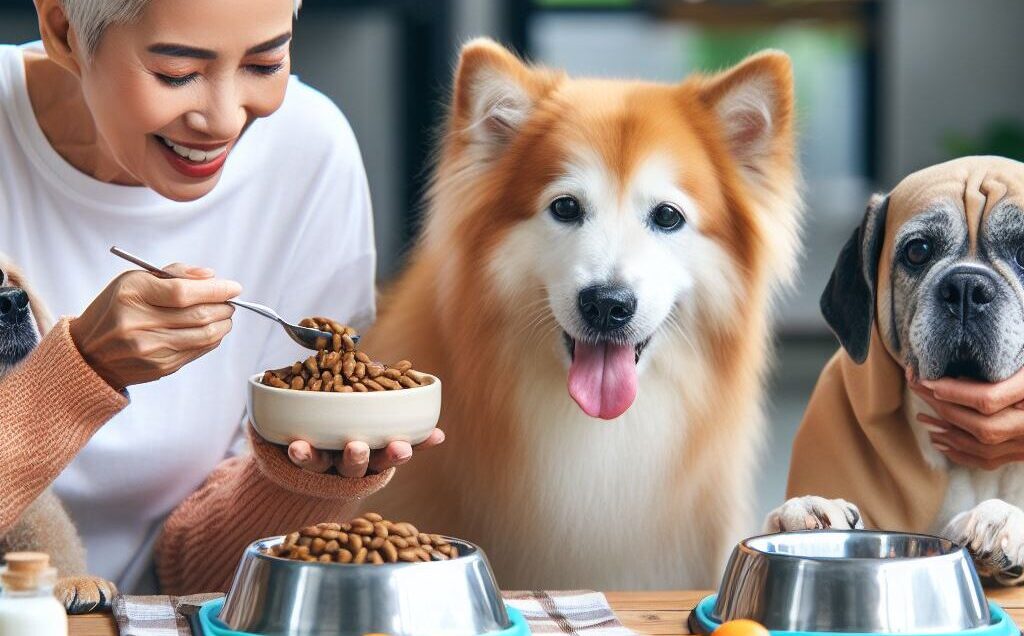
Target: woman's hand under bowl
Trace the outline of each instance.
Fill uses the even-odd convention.
[[[325,472],[334,467],[340,475],[350,478],[360,478],[369,473],[378,473],[403,464],[411,459],[413,452],[439,445],[446,439],[441,429],[435,427],[425,441],[413,446],[407,442],[399,441],[390,442],[384,449],[371,450],[365,442],[349,442],[343,451],[330,451],[315,449],[307,441],[299,440],[292,442],[288,447],[288,457],[296,466],[312,472]]]

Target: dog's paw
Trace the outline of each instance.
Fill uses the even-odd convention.
[[[1024,580],[1024,510],[998,499],[990,499],[979,504],[970,510],[959,514],[951,520],[943,532],[944,536],[966,547],[971,554],[980,575],[990,577],[1004,585],[1016,585]]]
[[[814,496],[804,496],[790,499],[769,514],[765,523],[765,531],[769,533],[821,529],[863,529],[863,522],[857,506],[842,499],[830,499]]]
[[[113,597],[117,594],[117,589],[113,583],[98,577],[84,576],[80,577],[65,577],[58,579],[54,589],[55,595],[63,604],[69,614],[84,614],[96,611],[106,611],[110,609]]]

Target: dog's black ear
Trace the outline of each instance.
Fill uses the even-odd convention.
[[[875,311],[876,280],[880,255],[884,237],[888,203],[888,197],[876,193],[870,200],[862,222],[842,249],[828,283],[820,299],[820,307],[824,317],[844,348],[855,362],[862,363],[867,357]]]

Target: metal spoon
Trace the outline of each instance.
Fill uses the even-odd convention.
[[[289,323],[280,317],[273,309],[261,304],[234,299],[226,302],[235,306],[247,309],[280,324],[293,341],[304,347],[318,351],[317,340],[325,337],[329,343],[334,334],[315,329]],[[113,254],[130,262],[148,271],[158,277],[167,279],[172,278],[183,278],[174,275],[152,264],[113,245],[110,250]],[[358,336],[354,336],[353,340],[358,342]]]

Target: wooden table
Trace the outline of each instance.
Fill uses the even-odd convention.
[[[666,591],[662,592],[610,592],[605,594],[621,621],[628,627],[642,634],[665,636],[680,636],[689,633],[686,624],[688,615],[697,602],[711,592],[703,591]],[[71,618],[70,636],[117,636],[116,626],[109,615],[90,615]],[[1018,625],[1024,625],[1024,588],[990,590],[989,597],[1001,605]]]

